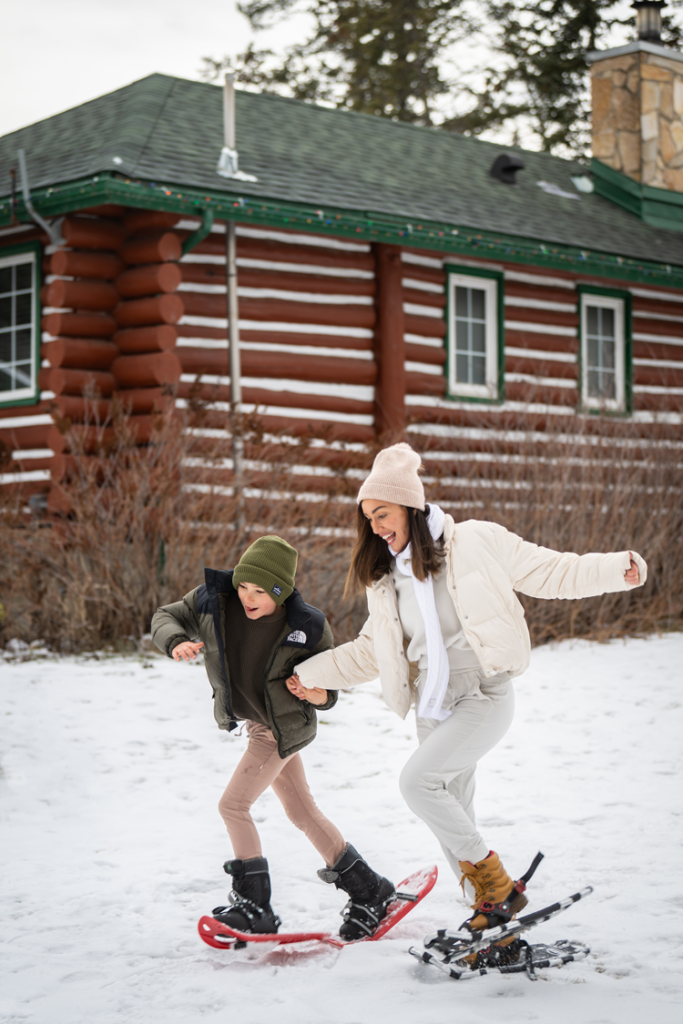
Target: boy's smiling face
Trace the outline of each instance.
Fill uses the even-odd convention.
[[[258,585],[240,581],[237,590],[238,595],[248,618],[254,620],[273,614],[278,608],[277,604],[269,594]]]

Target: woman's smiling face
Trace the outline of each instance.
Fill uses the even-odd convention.
[[[362,510],[374,533],[382,538],[395,553],[402,552],[409,542],[409,517],[408,509],[404,506],[375,499],[366,499],[361,502]]]

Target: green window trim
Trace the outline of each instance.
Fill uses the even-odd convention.
[[[579,367],[579,411],[591,415],[608,415],[618,417],[630,416],[633,412],[633,356],[632,327],[632,296],[629,291],[596,286],[581,285],[577,287],[578,299],[579,325],[578,331],[579,341],[578,363]],[[591,296],[616,301],[609,305],[614,309],[617,301],[622,303],[622,323],[621,366],[616,367],[621,370],[621,380],[617,379],[617,386],[621,385],[621,397],[607,402],[590,401],[586,393],[586,383],[584,310]]]
[[[446,349],[446,362],[445,367],[447,388],[445,398],[456,401],[469,401],[480,404],[497,405],[502,404],[505,398],[504,301],[504,272],[454,263],[449,263],[444,266],[446,274],[446,305],[445,309],[446,327],[445,345]],[[487,282],[486,291],[496,290],[491,303],[496,322],[487,328],[486,365],[487,385],[458,385],[453,374],[453,357],[455,341],[452,330],[453,298],[454,286],[459,278],[469,278]],[[494,339],[489,345],[490,331]]]
[[[0,408],[17,407],[35,405],[40,401],[39,381],[41,338],[41,306],[40,302],[42,247],[39,242],[33,241],[0,248],[0,267],[26,262],[31,262],[33,266],[33,314],[31,347],[32,365],[32,379],[30,387],[21,389],[19,394],[0,391]],[[15,259],[23,256],[33,257],[29,260]]]

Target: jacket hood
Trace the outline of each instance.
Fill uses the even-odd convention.
[[[287,623],[291,631],[282,643],[287,646],[296,646],[310,650],[316,647],[321,640],[325,624],[325,617],[320,610],[304,601],[295,587],[292,593],[282,606],[286,609]],[[204,596],[209,606],[217,607],[218,595],[222,593],[236,594],[233,584],[234,570],[225,570],[205,568],[205,593],[198,593],[198,606]]]

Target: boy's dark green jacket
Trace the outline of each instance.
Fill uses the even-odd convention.
[[[312,741],[316,735],[317,721],[314,706],[295,697],[286,687],[285,681],[294,672],[296,665],[317,653],[333,648],[334,644],[331,630],[322,612],[305,603],[295,588],[290,597],[285,601],[286,617],[267,664],[264,692],[269,724],[277,741],[279,756],[284,758],[300,750]],[[180,641],[200,639],[203,643],[204,662],[214,696],[214,714],[219,728],[233,730],[237,725],[232,708],[229,673],[225,651],[231,640],[225,629],[227,601],[240,601],[232,583],[233,571],[207,569],[205,573],[205,583],[189,593],[181,601],[159,608],[152,618],[152,636],[155,644],[165,654],[172,657],[172,650]],[[328,691],[328,700],[318,710],[328,710],[337,702],[337,691]]]

